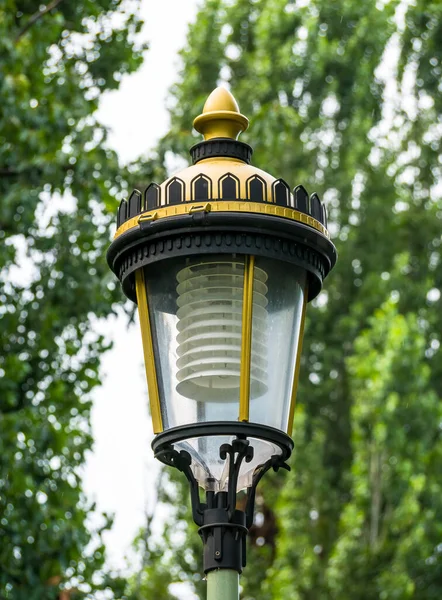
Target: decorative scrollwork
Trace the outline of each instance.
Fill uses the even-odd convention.
[[[272,468],[276,472],[281,468],[282,468],[290,472],[291,468],[280,455],[274,455],[265,463],[256,469],[254,473],[251,487],[248,489],[245,512],[246,514],[246,526],[248,529],[252,526],[254,518],[254,511],[257,485],[265,474]]]
[[[253,459],[254,451],[248,440],[237,437],[233,440],[231,444],[223,444],[220,448],[220,458],[226,461],[229,456],[228,497],[227,509],[230,521],[236,508],[236,501],[237,483],[241,466],[243,460],[248,463]]]
[[[192,509],[192,515],[195,523],[200,526],[204,524],[203,514],[204,512],[208,505],[201,503],[200,499],[198,483],[193,474],[191,467],[192,460],[191,456],[187,451],[183,450],[179,452],[171,445],[160,448],[155,455],[156,458],[165,464],[176,468],[185,475],[190,485],[190,489]]]
[[[240,573],[246,562],[246,536],[253,523],[255,499],[257,486],[265,473],[271,469],[277,471],[281,468],[291,470],[285,462],[291,454],[291,444],[279,443],[282,453],[274,456],[254,470],[251,486],[248,490],[244,510],[237,509],[237,485],[243,462],[250,463],[254,457],[254,449],[247,437],[248,432],[236,431],[231,442],[219,446],[219,457],[226,462],[227,474],[227,490],[215,492],[212,488],[206,492],[206,502],[201,502],[198,484],[192,471],[192,455],[185,450],[175,450],[173,436],[178,441],[186,438],[180,435],[164,432],[157,437],[166,436],[173,439],[154,444],[155,457],[163,463],[174,467],[185,474],[190,486],[193,519],[198,526],[204,547],[204,569],[206,573],[213,569],[224,568],[234,569]],[[238,424],[238,427],[254,429],[251,438],[260,434],[260,426],[251,424]],[[223,425],[217,425],[218,434]],[[206,435],[214,434],[208,428]],[[273,433],[268,432],[269,437]]]

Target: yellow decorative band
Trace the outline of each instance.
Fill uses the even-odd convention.
[[[242,316],[242,335],[241,352],[240,375],[239,421],[249,421],[250,388],[251,358],[252,340],[252,323],[253,301],[254,266],[255,256],[245,256],[244,273],[243,299]]]
[[[144,275],[143,269],[138,269],[135,274],[137,299],[143,346],[144,357],[149,399],[154,433],[159,433],[163,431],[163,426],[161,413],[160,402],[156,372],[153,346],[148,303]]]
[[[160,207],[133,217],[121,225],[117,230],[115,234],[114,239],[136,227],[142,222],[151,221],[198,212],[235,212],[257,214],[262,214],[280,217],[308,225],[320,232],[329,240],[330,236],[327,230],[319,221],[308,215],[297,210],[268,203],[260,203],[244,201],[212,201],[207,203],[195,202],[188,202],[179,204]]]

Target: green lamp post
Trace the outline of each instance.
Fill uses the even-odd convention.
[[[235,139],[248,125],[231,93],[219,87],[209,97],[200,116],[195,119],[194,126],[205,138],[189,150],[194,164],[159,185],[151,183],[142,195],[137,189],[118,209],[118,228],[107,255],[109,265],[120,281],[126,297],[138,304],[150,405],[155,436],[152,445],[156,458],[184,473],[190,485],[193,515],[204,545],[204,568],[208,583],[208,599],[238,599],[239,578],[246,561],[246,534],[253,522],[255,494],[258,482],[269,469],[289,468],[286,462],[293,450],[292,429],[306,306],[321,290],[322,282],[336,262],[336,251],[328,235],[325,209],[316,193],[310,196],[300,184],[292,192],[286,182],[250,165],[252,147]],[[248,491],[245,510],[236,509],[236,494],[242,490]]]

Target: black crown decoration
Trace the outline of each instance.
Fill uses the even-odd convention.
[[[218,189],[218,201],[242,201],[274,204],[281,207],[294,209],[313,218],[327,228],[327,220],[326,209],[316,192],[309,196],[304,186],[300,185],[296,186],[291,194],[288,184],[282,179],[275,180],[271,186],[270,194],[267,194],[269,185],[258,175],[252,175],[246,182],[247,198],[239,198],[240,180],[233,173],[227,173],[218,180],[213,182],[206,174],[200,173],[190,183],[190,200],[186,200],[186,183],[178,177],[172,177],[165,187],[165,197],[162,202],[162,190],[158,184],[152,182],[145,190],[143,194],[136,188],[130,196],[128,201],[122,200],[118,209],[117,228],[130,219],[148,211],[156,210],[166,206],[184,204],[191,202],[203,202],[214,201],[212,194],[213,189]]]

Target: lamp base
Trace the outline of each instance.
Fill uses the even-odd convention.
[[[230,517],[227,505],[227,492],[219,492],[216,499],[218,504],[225,504],[217,508],[207,508],[204,512],[204,525],[199,528],[199,533],[204,544],[203,565],[205,573],[218,569],[230,569],[241,573],[246,563],[246,538],[248,531],[246,525],[246,514],[242,511],[236,509]]]
[[[173,466],[184,473],[190,485],[193,518],[198,527],[204,546],[204,573],[219,569],[230,569],[241,573],[246,563],[246,538],[248,530],[253,524],[255,498],[257,485],[265,473],[272,468],[276,471],[280,468],[290,469],[286,462],[291,453],[293,442],[286,434],[268,427],[243,423],[233,424],[236,431],[228,431],[236,436],[230,444],[222,444],[219,451],[220,459],[225,460],[228,470],[227,491],[206,491],[206,502],[201,502],[198,483],[191,468],[192,460],[191,455],[185,450],[177,451],[172,444],[183,439],[183,428],[175,428],[175,433],[171,430],[158,435],[152,443],[156,458],[165,464]],[[245,510],[236,510],[237,483],[242,462],[252,462],[254,450],[246,436],[257,437],[257,429],[261,438],[270,436],[273,442],[277,438],[285,452],[273,456],[263,464],[256,468],[253,475],[252,484],[247,491]],[[192,426],[192,435],[198,430],[199,435],[210,435],[206,428],[216,423]],[[212,435],[221,433],[219,427],[210,428]],[[230,427],[224,423],[223,427]]]

